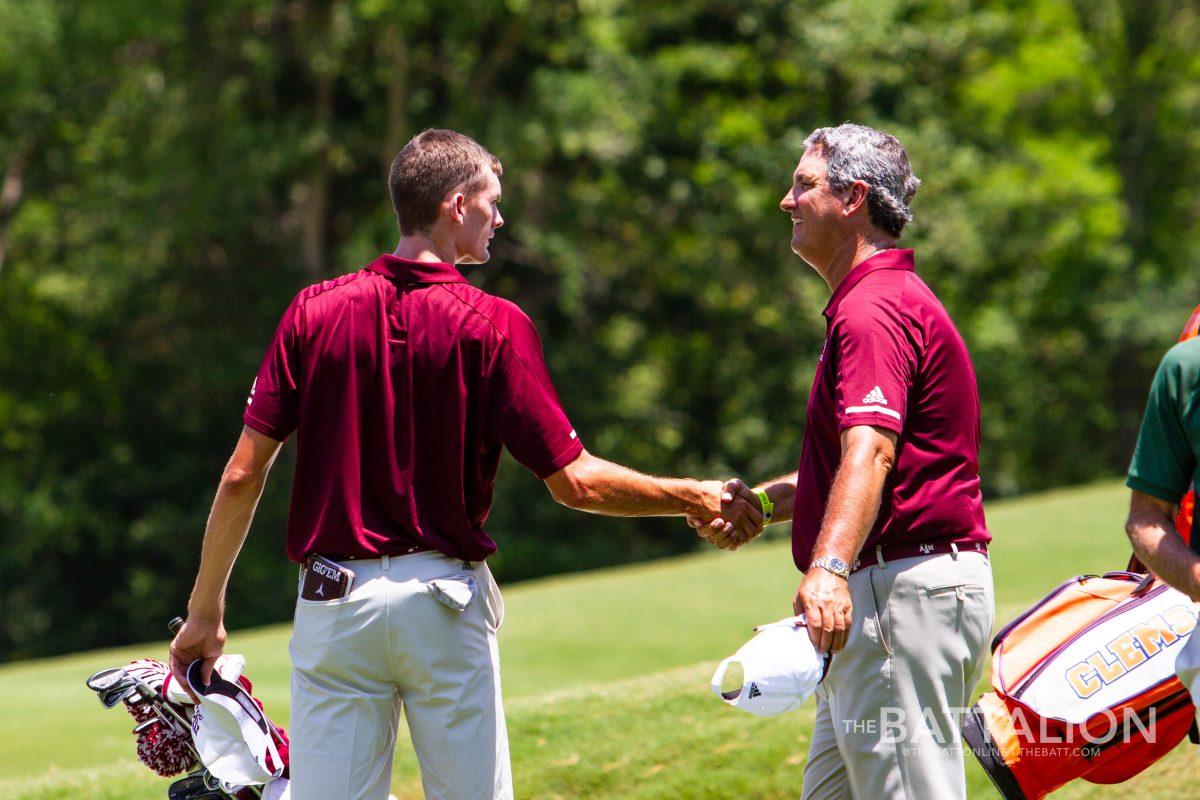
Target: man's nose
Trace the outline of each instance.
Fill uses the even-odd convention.
[[[783,211],[788,212],[795,208],[795,201],[790,191],[789,193],[785,194],[780,202],[779,206]]]

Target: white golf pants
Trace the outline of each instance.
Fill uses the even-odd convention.
[[[420,766],[426,796],[435,800],[499,800],[513,797],[508,743],[502,705],[496,633],[503,618],[503,602],[487,564],[462,562],[432,551],[391,558],[343,562],[356,576],[349,596],[328,602],[298,599],[290,651],[293,667],[291,686],[291,786],[293,800],[387,800],[399,717],[402,706]],[[438,601],[431,581],[463,585],[473,577],[475,582],[474,599],[460,612]]]

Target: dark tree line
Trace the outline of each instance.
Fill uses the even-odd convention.
[[[498,235],[492,263],[468,273],[475,284],[518,301],[537,320],[565,406],[592,451],[653,472],[760,478],[792,468],[797,459],[805,401],[823,331],[824,285],[787,250],[788,222],[776,208],[808,130],[851,118],[899,134],[923,180],[908,241],[918,249],[918,268],[949,306],[975,356],[985,408],[984,482],[993,497],[1093,479],[1125,468],[1152,367],[1199,296],[1200,142],[1200,15],[1194,2],[1100,0],[732,2],[542,2],[416,3],[405,0],[166,0],[0,0],[0,575],[0,661],[153,637],[186,600],[216,479],[237,435],[247,386],[282,309],[300,286],[357,268],[396,240],[383,177],[392,155],[414,132],[435,125],[472,133],[504,160],[506,228]],[[694,547],[694,536],[677,521],[580,519],[555,505],[538,482],[510,461],[503,467],[491,526],[502,546],[495,568],[507,580],[663,555]],[[288,617],[294,574],[281,559],[291,452],[286,448],[259,511],[230,596],[230,624],[242,626]]]

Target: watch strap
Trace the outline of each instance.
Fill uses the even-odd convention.
[[[839,558],[826,556],[815,559],[811,563],[809,568],[821,568],[839,577],[848,579],[850,570],[848,564]]]

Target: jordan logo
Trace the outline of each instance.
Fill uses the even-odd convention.
[[[862,400],[862,404],[887,405],[887,401],[880,387],[876,385]]]
[[[324,597],[323,584],[319,584],[316,591],[315,590],[315,594]]]

